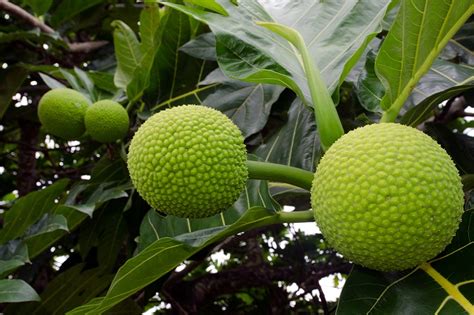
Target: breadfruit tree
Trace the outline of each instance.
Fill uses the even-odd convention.
[[[413,1],[325,1],[203,0],[199,1],[67,0],[0,0],[0,310],[6,314],[169,314],[258,313],[385,314],[474,314],[474,164],[473,5],[468,1],[417,0]]]

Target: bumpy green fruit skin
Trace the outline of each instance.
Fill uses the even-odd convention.
[[[79,138],[85,132],[84,119],[86,111],[90,103],[88,99],[80,93],[74,90],[66,88],[60,88],[51,90],[44,94],[40,100],[38,106],[38,116],[41,123],[48,132],[54,135],[62,138],[66,140],[73,140]]]
[[[208,107],[193,105],[184,105],[162,111],[152,116],[138,129],[131,142],[128,157],[128,166],[132,182],[141,196],[154,208],[167,214],[189,218],[207,217],[218,213],[232,205],[239,196],[245,186],[248,175],[246,164],[246,150],[241,133],[237,126],[221,112]]]
[[[87,133],[95,140],[102,143],[110,143],[122,138],[127,134],[129,127],[129,117],[127,112],[123,106],[116,102],[109,100],[101,100],[91,105],[87,110],[85,116],[85,124]]]
[[[342,254],[347,259],[369,268],[384,271],[402,270],[414,267],[436,256],[449,244],[459,225],[463,211],[463,196],[462,185],[456,167],[447,153],[430,137],[413,128],[393,123],[382,123],[359,128],[346,134],[333,144],[321,160],[313,181],[311,201],[317,223],[329,244]]]

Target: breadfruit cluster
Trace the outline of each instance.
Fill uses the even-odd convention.
[[[240,130],[227,116],[212,108],[194,105],[184,105],[162,111],[149,118],[136,132],[131,142],[127,163],[132,181],[138,192],[152,207],[167,214],[189,218],[207,217],[218,213],[232,205],[243,190],[249,173],[246,166],[246,150]]]
[[[126,135],[129,127],[129,119],[127,111],[118,103],[110,100],[105,100],[99,101],[91,105],[88,99],[80,93],[74,90],[66,88],[60,88],[51,90],[44,94],[39,103],[38,110],[38,116],[40,121],[44,127],[49,133],[67,140],[74,140],[80,138],[86,132],[95,140],[104,143],[113,142],[122,138]]]
[[[459,225],[463,211],[463,196],[462,185],[456,167],[448,154],[430,137],[413,128],[393,123],[380,123],[359,128],[346,134],[333,144],[321,160],[314,178],[311,194],[311,201],[316,221],[328,243],[348,259],[366,267],[383,271],[402,270],[414,267],[436,256],[450,243]]]

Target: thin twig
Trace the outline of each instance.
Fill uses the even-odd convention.
[[[329,311],[327,301],[325,297],[325,295],[321,286],[319,282],[320,281],[316,281],[315,285],[319,293],[319,299],[320,301],[325,315],[328,315],[329,313]]]

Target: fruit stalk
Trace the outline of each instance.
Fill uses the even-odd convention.
[[[276,182],[282,182],[294,185],[301,188],[305,189],[309,191],[311,188],[314,175],[312,172],[306,171],[299,168],[278,164],[266,162],[251,161],[247,161],[247,165],[249,173],[249,178],[255,179],[268,180]]]
[[[221,234],[219,239],[221,240],[227,237],[232,236],[238,233],[247,231],[249,230],[276,224],[295,223],[314,222],[314,215],[313,210],[305,210],[303,211],[299,211],[285,212],[281,211],[277,212],[273,215],[264,217],[258,220],[254,220],[250,221],[246,224],[238,224],[234,226],[236,227],[231,226],[228,228]]]

